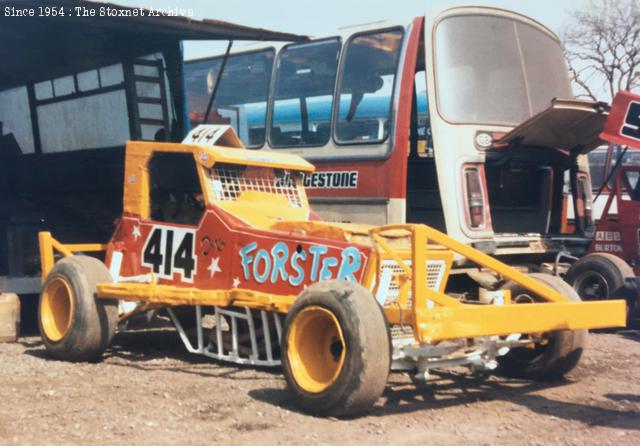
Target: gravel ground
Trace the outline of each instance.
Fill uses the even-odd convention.
[[[640,331],[590,334],[588,348],[579,366],[561,382],[543,384],[494,376],[474,377],[464,369],[434,374],[428,384],[416,387],[404,374],[391,374],[385,394],[367,416],[346,420],[313,418],[297,411],[285,388],[280,371],[234,366],[186,354],[174,331],[151,330],[119,333],[100,364],[72,364],[49,359],[38,337],[26,337],[13,344],[0,344],[0,444],[39,445],[82,444],[92,445],[120,443],[129,444],[286,444],[434,444],[539,445],[558,444],[640,445]]]

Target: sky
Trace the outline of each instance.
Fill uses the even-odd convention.
[[[414,17],[422,15],[427,5],[435,3],[444,7],[456,5],[462,2],[449,0],[286,0],[111,0],[117,4],[131,6],[192,9],[195,19],[209,18],[278,31],[315,36],[327,35],[342,27],[388,19],[402,21],[407,23]],[[470,0],[463,3],[495,6],[519,12],[536,20],[558,33],[571,21],[570,10],[588,8],[589,0]],[[185,58],[189,59],[211,55],[223,50],[224,44],[208,42],[185,42]]]

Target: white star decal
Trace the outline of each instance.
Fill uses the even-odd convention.
[[[240,284],[240,282],[239,277],[238,279],[237,277],[233,279],[233,288],[238,288]]]
[[[135,224],[132,231],[132,235],[136,241],[141,236],[140,227],[136,225]]]
[[[211,274],[211,278],[213,278],[216,272],[222,272],[220,268],[219,263],[220,258],[218,257],[212,257],[211,262],[208,268],[207,268],[210,272]]]

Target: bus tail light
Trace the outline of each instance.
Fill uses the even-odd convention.
[[[473,165],[468,165],[463,167],[464,189],[465,193],[467,225],[472,229],[484,229],[487,225],[487,218],[486,213],[487,209],[483,183],[483,172],[479,166]]]

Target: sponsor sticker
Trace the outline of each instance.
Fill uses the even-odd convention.
[[[363,263],[362,255],[356,247],[348,247],[342,250],[339,257],[329,255],[329,248],[324,245],[311,245],[308,250],[302,249],[292,250],[283,242],[276,243],[270,249],[260,248],[257,242],[253,242],[241,248],[239,252],[241,266],[243,271],[244,280],[254,280],[259,283],[266,283],[287,282],[293,286],[298,286],[305,282],[313,282],[332,279],[357,281],[355,275],[360,269]]]
[[[304,187],[308,189],[353,189],[358,187],[358,171],[319,171],[304,175]]]

